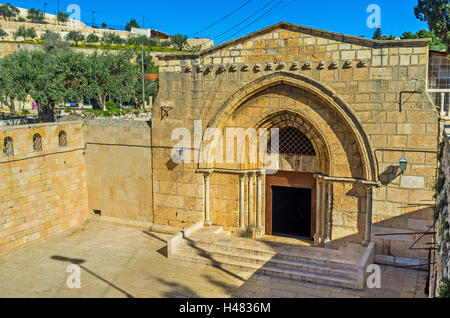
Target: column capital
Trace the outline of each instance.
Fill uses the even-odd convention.
[[[239,173],[239,177],[242,181],[243,178],[245,180],[248,176],[248,172],[246,171],[241,172]]]

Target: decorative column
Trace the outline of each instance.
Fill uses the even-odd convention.
[[[314,239],[315,246],[320,246],[321,240],[321,221],[322,201],[321,203],[322,195],[322,184],[321,182],[318,178],[317,180],[316,201],[316,219],[315,217],[316,223],[316,231]]]
[[[254,204],[254,183],[255,175],[254,173],[250,173],[248,180],[248,213],[249,233],[249,237],[253,238],[255,237],[256,229],[255,225]]]
[[[204,204],[205,214],[204,219],[205,217],[205,223],[204,221],[205,226],[211,226],[212,224],[210,216],[210,180],[211,172],[205,172],[204,175]]]
[[[246,230],[245,219],[245,184],[246,174],[244,173],[239,175],[240,184],[239,207],[239,226],[240,234],[242,235],[244,234]]]
[[[370,242],[371,241],[372,227],[372,191],[373,191],[372,187],[367,187],[367,193],[366,214],[366,222],[365,235],[364,239],[363,244],[367,246]]]
[[[325,242],[327,230],[327,223],[326,225],[328,205],[327,194],[328,183],[324,181],[322,182],[322,186],[321,195],[322,193],[321,202],[321,208],[322,206],[321,212],[321,216],[320,220],[321,220],[320,246],[323,247]]]
[[[263,175],[260,171],[257,174],[257,221],[256,219],[257,227],[257,235],[258,237],[262,237],[264,232],[263,227],[262,220],[263,222],[262,207],[262,181]]]
[[[325,240],[324,244],[326,248],[331,248],[332,246],[332,241],[333,213],[333,184],[331,181],[328,185],[328,196],[326,213],[327,215],[327,222],[326,220],[327,226]]]
[[[445,106],[445,93],[441,93],[441,103],[440,108],[441,118],[445,118],[446,117]],[[450,108],[449,111],[450,113]]]

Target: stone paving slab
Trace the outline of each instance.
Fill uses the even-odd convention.
[[[382,266],[382,289],[358,291],[303,282],[295,282],[278,278],[256,275],[245,281],[229,275],[220,269],[168,259],[163,255],[168,235],[149,233],[144,229],[140,229],[107,223],[89,222],[80,227],[0,258],[0,298],[52,297],[61,298],[113,298],[136,297],[144,298],[183,297],[195,298],[200,297],[217,298],[240,297],[260,298],[265,297],[309,298],[380,297],[425,297],[423,292],[426,280],[426,272]],[[72,261],[81,265],[81,289],[69,289],[66,284],[69,273],[65,271]]]

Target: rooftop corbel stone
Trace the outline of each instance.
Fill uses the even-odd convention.
[[[338,67],[338,62],[336,61],[332,61],[330,65],[330,69],[337,69]]]
[[[279,70],[284,69],[286,67],[286,63],[282,62],[280,63],[279,64],[277,68]]]
[[[344,64],[344,68],[351,68],[352,66],[353,61],[351,60],[346,60]]]

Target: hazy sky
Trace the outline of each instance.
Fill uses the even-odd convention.
[[[191,36],[205,36],[214,39],[218,43],[238,37],[276,23],[282,21],[358,36],[372,37],[374,30],[369,28],[366,22],[369,15],[366,8],[371,4],[377,4],[381,9],[381,25],[383,34],[401,35],[405,31],[415,32],[421,29],[427,29],[427,25],[414,17],[413,9],[418,0],[275,0],[183,0],[149,0],[145,1],[133,0],[122,1],[64,0],[59,0],[61,11],[65,12],[67,7],[71,4],[77,4],[80,8],[82,22],[92,24],[92,11],[95,11],[95,23],[99,25],[104,22],[112,26],[119,26],[123,27],[130,18],[135,18],[141,25],[144,17],[145,27],[157,29],[171,34],[182,33]],[[26,8],[35,8],[43,10],[46,2],[46,13],[56,13],[58,0],[37,1],[33,0],[9,0],[12,4]],[[234,11],[242,6],[243,7],[213,27],[198,33],[198,32]],[[216,37],[240,23],[238,27],[218,38]]]

